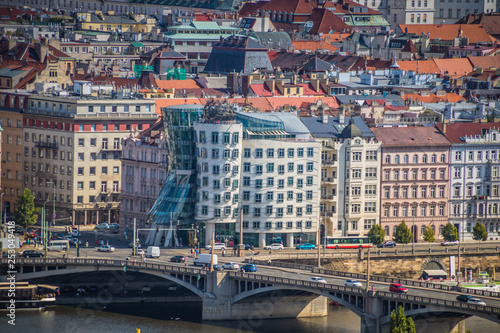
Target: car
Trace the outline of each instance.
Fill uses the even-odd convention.
[[[75,230],[73,230],[67,234],[73,237],[80,237],[81,235],[81,233],[77,230],[73,229]]]
[[[312,277],[308,279],[310,280],[308,281],[319,283],[327,284],[327,281],[320,277]]]
[[[20,234],[24,233],[24,229],[21,227],[17,225],[14,228],[14,233]]]
[[[178,262],[184,263],[188,260],[187,257],[179,255],[175,255],[177,256],[174,256],[170,258],[170,262],[176,262],[180,263]]]
[[[240,268],[239,264],[232,262],[228,263],[225,263],[221,266],[225,269],[232,270],[238,270]]]
[[[378,245],[379,248],[392,248],[396,247],[396,243],[392,241],[386,241]]]
[[[115,248],[109,245],[103,245],[98,248],[99,253],[100,252],[114,252],[115,250]]]
[[[442,246],[453,246],[458,245],[458,240],[456,241],[446,241],[441,243]]]
[[[109,224],[107,223],[102,223],[100,224],[95,226],[95,230],[108,230],[109,228]]]
[[[344,284],[345,286],[358,288],[362,288],[362,284],[359,281],[355,280],[346,280]]]
[[[22,257],[27,258],[43,257],[44,256],[43,253],[33,250],[26,250],[22,252]]]
[[[264,249],[267,250],[283,250],[284,248],[285,247],[281,244],[279,243],[275,243],[268,246],[265,246]]]
[[[389,291],[397,293],[401,293],[406,294],[408,291],[408,289],[400,284],[392,283],[394,284],[390,284],[389,289]]]
[[[213,265],[213,269],[216,271],[223,271],[224,269],[221,265],[215,264],[217,265]]]
[[[247,264],[241,267],[241,272],[256,272],[257,270],[257,266],[254,264]]]
[[[486,303],[479,299],[475,298],[471,298],[466,302],[469,304],[473,304],[482,306],[486,306]]]
[[[75,246],[76,246],[77,242],[80,246],[81,245],[81,241],[77,238],[73,238],[69,239],[69,244]]]
[[[225,243],[214,243],[214,249],[217,250],[225,250],[226,248]],[[210,250],[212,247],[212,245],[208,245],[205,248],[206,250]]]
[[[456,300],[462,302],[468,302],[469,299],[474,298],[473,296],[469,295],[462,294],[464,295],[460,295],[456,297]]]
[[[109,225],[109,228],[112,229],[116,229],[118,228],[119,230],[120,225],[115,223],[113,223]]]
[[[304,250],[315,249],[315,245],[314,244],[306,243],[304,244],[303,244],[296,246],[296,249],[300,250]]]
[[[249,244],[245,244],[245,250],[251,250],[255,247],[253,245]]]

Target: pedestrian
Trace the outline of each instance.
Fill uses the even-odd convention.
[[[222,256],[225,257],[225,249],[222,249]]]
[[[88,241],[86,241],[85,244],[86,248],[88,248]]]
[[[187,258],[185,261],[185,267],[187,267]]]
[[[252,253],[252,256],[255,255],[255,252],[252,248],[252,252],[251,250]]]
[[[197,248],[195,251],[195,255],[198,256],[199,252],[199,251]]]
[[[109,245],[109,240],[107,240],[106,243],[106,245]]]

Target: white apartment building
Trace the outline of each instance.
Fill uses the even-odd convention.
[[[361,118],[346,118],[342,116],[335,118],[325,115],[321,117],[300,118],[301,120],[310,131],[312,136],[321,143],[321,217],[323,222],[326,236],[361,236],[366,234],[373,225],[379,223],[380,190],[379,185],[381,146],[371,131]]]
[[[261,247],[273,243],[281,243],[287,247],[292,247],[301,242],[316,243],[316,235],[319,228],[319,183],[320,143],[310,139],[310,134],[295,115],[290,113],[257,113],[241,112],[231,121],[210,121],[202,120],[195,123],[198,177],[197,201],[195,218],[198,222],[205,223],[206,239],[210,239],[213,230],[217,241],[233,242],[240,231],[240,212],[242,212],[243,238],[245,243]]]
[[[497,0],[435,0],[435,5],[434,24],[450,24],[454,23],[463,17],[470,14],[477,13],[491,13],[496,11],[497,7]]]
[[[446,124],[440,126],[444,135],[452,142],[450,154],[450,222],[458,228],[460,240],[472,240],[472,230],[477,222],[483,223],[488,232],[488,239],[495,240],[499,239],[498,233],[500,229],[500,195],[499,191],[500,183],[500,123],[470,123],[464,124],[460,123]]]
[[[165,183],[167,175],[167,153],[163,122],[158,122],[151,127],[141,132],[136,131],[121,141],[122,147],[121,167],[122,171],[121,178],[121,182],[122,186],[121,191],[120,224],[131,227],[135,218],[137,229],[143,229],[152,228],[147,223],[148,215]],[[147,231],[140,231],[138,235],[147,235]]]
[[[102,99],[84,98],[77,96],[63,97],[48,95],[31,95],[29,101],[29,105],[25,112],[23,133],[24,137],[24,167],[23,184],[34,193],[36,205],[43,206],[46,201],[51,200],[46,205],[49,221],[54,203],[51,199],[55,193],[56,221],[62,219],[61,223],[66,224],[72,219],[73,223],[94,224],[105,222],[111,223],[118,222],[121,184],[121,140],[133,130],[137,129],[142,130],[147,128],[158,119],[153,100],[135,99]]]
[[[388,0],[387,5],[387,13],[386,17],[392,28],[395,29],[400,24],[432,24],[434,21],[434,5],[436,0]]]

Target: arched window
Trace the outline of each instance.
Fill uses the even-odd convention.
[[[386,164],[390,164],[391,163],[391,159],[390,155],[386,155],[385,162]]]
[[[399,164],[400,162],[400,157],[401,156],[397,155],[395,157],[395,164]]]
[[[409,156],[408,155],[404,155],[404,163],[407,164],[409,163]]]
[[[418,155],[415,154],[413,157],[413,163],[416,164],[418,163]]]
[[[445,154],[442,154],[441,157],[441,163],[445,163],[446,162],[446,158]]]
[[[424,225],[422,226],[421,227],[421,235],[424,235],[425,229],[426,231],[426,226]]]
[[[389,236],[389,227],[387,226],[384,227],[385,235],[386,237]]]
[[[439,230],[439,234],[442,235],[444,227],[443,225],[440,225]]]
[[[431,162],[434,163],[438,162],[437,161],[437,157],[436,154],[433,154],[431,158]]]
[[[397,234],[396,233],[397,226],[396,224],[393,228],[393,235]]]
[[[428,161],[427,155],[425,155],[427,154],[423,155],[422,162],[423,163],[427,163]]]

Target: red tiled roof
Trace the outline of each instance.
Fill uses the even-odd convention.
[[[409,33],[413,33],[419,35],[430,33],[430,39],[439,38],[444,41],[451,41],[458,36],[459,30],[462,30],[462,36],[469,38],[469,43],[474,44],[481,42],[493,42],[498,40],[487,33],[483,26],[477,25],[455,24],[400,24],[398,27],[399,32],[405,32],[407,28]]]
[[[320,33],[328,34],[333,31],[350,30],[349,26],[337,15],[336,15],[329,10],[325,8],[314,8],[311,14],[307,20],[313,22],[313,26],[308,34],[312,35],[316,35]]]
[[[382,147],[387,146],[416,146],[443,145],[450,145],[450,143],[446,137],[438,130],[434,127],[380,127],[378,128],[372,128],[372,132],[375,134],[376,138],[382,142]]]
[[[401,51],[402,52],[418,53],[418,51],[414,44],[411,40],[408,40],[407,42]]]
[[[350,14],[354,11],[353,10],[352,8],[357,7],[362,7],[367,8],[367,12],[360,12],[355,14],[358,15],[378,15],[382,14],[380,12],[370,8],[368,8],[350,0],[344,0],[344,5],[339,3],[336,0],[335,2],[331,1],[326,1],[324,5],[325,8],[335,8],[334,12],[337,13]],[[350,10],[347,10],[347,5],[349,5]]]
[[[488,130],[493,128],[500,129],[500,122],[493,122],[489,123],[460,123],[446,124],[446,132],[444,134],[448,140],[452,143],[463,143],[465,142],[459,138],[463,137],[468,136],[482,135],[485,130]],[[443,124],[436,124],[437,128],[443,133]]]
[[[439,74],[440,72],[439,68],[433,60],[421,60],[419,61],[399,61],[397,62],[400,67],[401,70],[410,71],[410,70],[416,72],[424,74]]]

